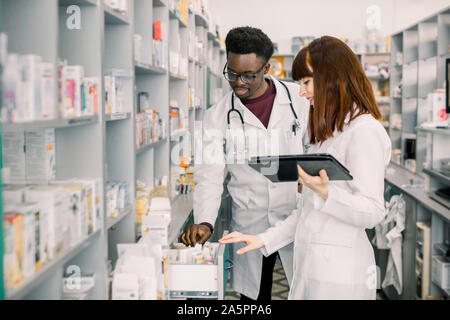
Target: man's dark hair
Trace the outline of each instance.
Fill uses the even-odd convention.
[[[274,47],[272,42],[266,34],[260,30],[261,29],[245,26],[247,27],[240,27],[234,28],[228,32],[225,40],[227,56],[230,51],[236,54],[245,54],[254,53],[258,56],[264,58],[266,63],[270,59],[274,51]]]

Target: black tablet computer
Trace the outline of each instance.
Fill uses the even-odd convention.
[[[298,174],[297,165],[298,163],[307,174],[314,176],[318,176],[320,170],[325,169],[330,180],[352,180],[353,178],[350,174],[349,170],[330,154],[319,154],[289,155],[257,157],[251,158],[249,162],[249,166],[256,170],[273,182],[289,182],[298,180]]]

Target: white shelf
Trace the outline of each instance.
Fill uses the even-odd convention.
[[[187,25],[182,21],[181,17],[177,16],[176,12],[173,10],[169,10],[169,15],[170,19],[175,19],[179,21],[179,26],[182,27],[187,28]]]
[[[95,6],[97,5],[97,1],[95,0],[60,0],[58,1],[60,6],[68,6],[72,5],[85,6]]]
[[[129,214],[132,212],[133,212],[133,207],[129,207],[119,212],[117,217],[108,217],[107,220],[107,229],[109,229],[114,226],[118,223]]]
[[[150,149],[155,148],[162,145],[163,144],[167,142],[167,139],[162,139],[148,144],[144,146],[140,146],[136,151],[136,155],[138,155]]]
[[[407,170],[401,166],[397,164],[387,167],[394,169],[393,172],[388,169],[386,172],[385,179],[388,183],[392,184],[403,192],[410,196],[420,203],[429,210],[433,211],[446,219],[450,222],[450,210],[441,204],[434,200],[429,197],[428,193],[421,188],[411,187],[410,183],[411,179],[416,180],[423,181],[423,178],[412,173]]]
[[[169,71],[169,76],[171,80],[187,80],[187,77],[182,75],[177,74],[170,72]]]
[[[77,126],[87,125],[94,124],[98,123],[98,115],[93,116],[86,116],[75,118],[70,118],[47,120],[41,120],[29,122],[17,123],[12,124],[8,123],[2,124],[2,130],[5,132],[13,132],[30,131],[49,128],[65,128]]]
[[[376,102],[379,104],[389,104],[390,102],[390,97],[388,96],[376,96],[375,99],[376,97]]]
[[[109,5],[104,4],[104,6],[105,24],[110,25],[127,24],[125,25],[130,24],[130,20],[129,15],[124,15],[120,13],[108,6]]]
[[[209,24],[205,17],[203,15],[196,13],[195,14],[195,22],[196,26],[202,26],[208,29],[209,28]]]
[[[153,6],[156,7],[163,7],[167,6],[167,0],[153,0]]]
[[[129,112],[119,112],[121,113],[107,114],[105,115],[105,119],[107,122],[111,121],[124,120],[128,119],[131,117],[131,113]]]
[[[438,179],[443,182],[449,185],[450,187],[450,176],[448,176],[436,170],[431,169],[423,168],[423,172]]]
[[[435,134],[448,135],[450,135],[450,127],[447,128],[449,129],[439,128],[433,128],[417,127],[416,129],[419,131],[427,132]]]
[[[138,74],[159,74],[159,75],[163,74],[167,74],[167,70],[163,68],[154,66],[148,65],[138,62],[135,61],[135,73]]]
[[[10,288],[6,290],[6,300],[18,300],[23,298],[29,293],[42,281],[49,276],[56,272],[57,268],[62,268],[63,265],[78,254],[92,243],[97,236],[101,233],[99,229],[97,231],[87,237],[87,238],[70,250],[54,260],[47,263],[29,279],[25,279],[19,286],[14,288]]]

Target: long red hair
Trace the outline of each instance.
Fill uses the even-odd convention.
[[[357,57],[343,41],[330,36],[324,36],[313,41],[298,53],[293,63],[292,74],[294,80],[299,80],[305,77],[313,77],[314,89],[314,103],[310,110],[309,125],[310,143],[322,142],[331,137],[336,129],[342,133],[347,115],[350,115],[349,123],[361,114],[370,114],[376,119],[381,119],[382,115],[376,102],[372,87]]]

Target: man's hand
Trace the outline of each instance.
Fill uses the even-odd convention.
[[[192,224],[192,225],[187,226],[185,232],[181,235],[180,239],[183,244],[190,246],[195,246],[195,245],[198,241],[200,244],[204,244],[211,236],[211,231],[209,227],[205,225]]]

